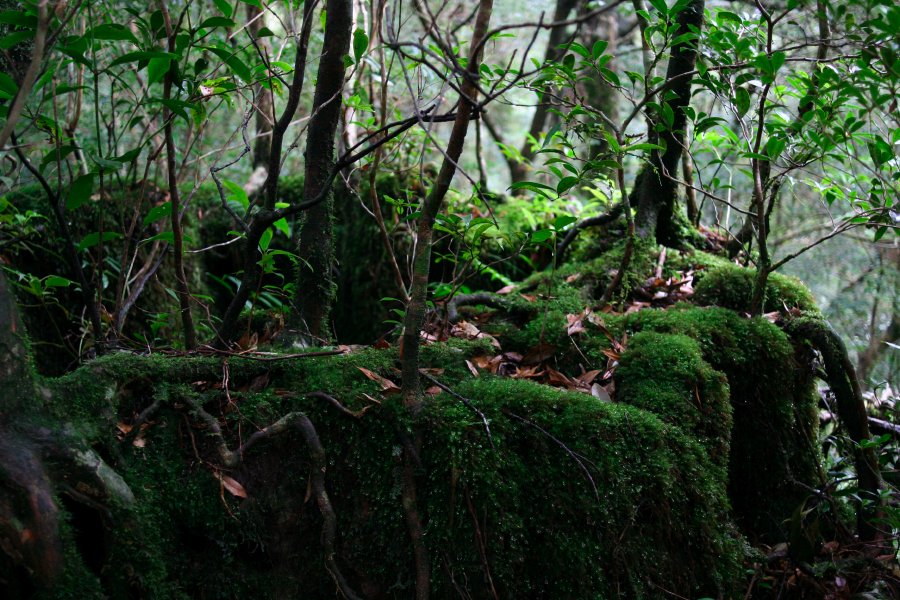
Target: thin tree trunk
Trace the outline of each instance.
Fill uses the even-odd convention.
[[[417,240],[413,265],[413,276],[404,321],[401,362],[402,382],[401,394],[406,407],[415,415],[421,407],[421,386],[419,370],[420,331],[424,322],[434,223],[457,169],[473,111],[477,109],[478,81],[483,42],[487,33],[493,7],[493,0],[481,0],[475,22],[467,65],[460,90],[460,96],[456,115],[441,167],[431,190],[422,203],[421,214],[417,223]],[[416,600],[428,600],[430,593],[430,564],[420,516],[417,509],[413,449],[407,448],[404,453],[404,461],[402,499],[408,528],[413,546],[416,571]],[[420,446],[421,439],[416,439],[416,445]]]
[[[335,163],[335,137],[341,112],[342,94],[346,69],[344,58],[349,49],[352,23],[352,8],[350,0],[328,0],[326,7],[327,18],[323,53],[320,59],[313,108],[313,116],[309,126],[305,156],[304,201],[317,197],[330,180],[330,173]],[[327,199],[307,211],[301,228],[298,252],[300,259],[294,317],[313,339],[330,338],[328,318],[335,293],[332,269],[334,259],[333,236],[333,198],[330,192]]]
[[[694,70],[697,54],[695,39],[672,45],[666,78],[669,85],[664,93],[673,95],[668,104],[674,115],[672,125],[660,134],[660,143],[665,147],[664,151],[652,150],[649,162],[638,175],[632,194],[632,204],[637,210],[635,221],[637,234],[644,239],[654,237],[657,242],[667,245],[679,245],[680,237],[676,223],[677,175],[685,141],[686,115],[685,109],[689,106],[691,95],[691,79],[687,74]],[[688,32],[693,28],[699,31],[702,26],[705,0],[692,0],[679,13],[676,20],[677,28],[673,35],[678,36]]]
[[[545,127],[553,104],[542,98],[535,108],[529,130],[529,136],[522,145],[520,152],[524,160],[524,164],[529,164],[535,156],[532,146],[531,138],[538,140]],[[550,31],[544,63],[560,60],[566,52],[558,47],[566,41],[567,25],[552,27]],[[580,0],[557,0],[553,16],[553,22],[565,21],[578,4]],[[524,179],[528,171],[523,165],[517,164],[519,168],[511,169],[512,182],[515,183]]]
[[[171,221],[173,237],[173,252],[176,281],[176,291],[179,302],[185,347],[190,350],[197,346],[196,335],[190,308],[191,298],[183,263],[183,234],[181,226],[181,207],[178,189],[177,170],[175,156],[176,150],[173,135],[173,113],[168,107],[164,105],[163,112],[167,172],[171,205]],[[175,52],[176,37],[166,5],[165,0],[161,0],[160,5],[166,29],[169,52]],[[167,101],[171,96],[173,82],[171,68],[165,75],[164,81],[163,98]]]
[[[253,169],[263,168],[268,169],[271,151],[272,133],[274,125],[274,100],[271,88],[259,84],[256,103],[256,134],[253,151]],[[259,34],[264,24],[264,13],[262,8],[248,4],[246,8],[249,32],[254,40],[260,53],[268,60],[271,55],[271,48],[265,37],[260,39]]]

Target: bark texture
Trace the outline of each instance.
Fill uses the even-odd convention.
[[[346,71],[344,57],[349,49],[352,21],[352,8],[350,0],[329,0],[326,5],[327,19],[323,53],[320,59],[313,108],[313,115],[308,130],[305,163],[304,200],[310,200],[317,197],[331,180],[331,172],[335,164],[335,137],[341,113],[342,93]],[[295,307],[297,324],[316,340],[330,338],[329,313],[336,292],[332,271],[334,259],[333,236],[333,197],[330,193],[326,200],[307,210],[301,229],[298,252],[300,259]]]
[[[658,100],[661,104],[665,101],[672,110],[673,117],[671,125],[660,132],[658,142],[665,150],[652,150],[649,162],[638,175],[631,196],[631,203],[637,210],[635,222],[638,235],[644,239],[654,237],[660,244],[676,246],[680,244],[677,209],[677,181],[678,167],[684,150],[686,121],[685,108],[689,106],[691,95],[691,72],[695,67],[697,55],[695,40],[687,40],[672,46],[666,74],[667,83]],[[677,15],[675,37],[694,31],[699,31],[702,26],[705,1],[693,0]]]

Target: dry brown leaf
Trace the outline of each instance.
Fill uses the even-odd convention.
[[[116,426],[119,431],[124,434],[127,434],[132,430],[133,426],[129,424],[122,422],[118,422]]]
[[[510,374],[512,378],[536,378],[540,377],[544,375],[544,371],[537,366],[529,366],[527,367],[520,367],[516,369],[514,373]]]
[[[586,387],[591,385],[596,378],[600,375],[601,371],[599,370],[592,370],[584,373],[574,378],[580,384]]]
[[[440,394],[442,391],[440,387],[436,386],[432,386],[424,390],[424,393],[428,395],[433,396]]]
[[[473,376],[478,377],[478,371],[477,369],[470,360],[466,359],[465,362],[469,370],[472,374]]]
[[[621,357],[620,353],[615,350],[611,349],[604,349],[600,352],[613,361],[618,361]]]
[[[395,383],[363,367],[357,367],[366,377],[380,385],[383,392],[388,393],[400,393],[400,388]]]
[[[565,375],[549,367],[547,371],[548,377],[548,382],[552,385],[563,386],[574,390],[577,386],[572,380]]]
[[[577,281],[582,277],[582,273],[575,273],[565,278],[565,282],[568,283],[573,283]]]
[[[215,474],[225,489],[234,496],[242,498],[247,498],[248,496],[244,487],[234,479],[229,476],[222,474],[216,470]]]
[[[523,364],[530,365],[539,364],[552,357],[558,348],[554,345],[548,344],[538,344],[530,349],[520,362]]]
[[[580,314],[566,314],[567,324],[566,328],[567,332],[567,335],[572,336],[586,331],[583,325],[584,312]]]
[[[495,292],[495,294],[500,295],[505,295],[510,293],[514,291],[517,287],[514,283],[509,285],[505,286]]]

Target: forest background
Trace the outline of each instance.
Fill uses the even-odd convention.
[[[126,589],[143,596],[151,579],[170,595],[212,593],[204,576],[183,584],[160,548],[216,544],[240,566],[239,585],[260,585],[259,555],[288,571],[300,546],[324,550],[325,583],[306,570],[288,576],[284,586],[333,586],[346,597],[460,592],[476,596],[586,589],[640,595],[671,580],[681,593],[826,589],[833,593],[894,589],[899,518],[893,474],[899,455],[895,406],[900,368],[898,88],[900,11],[891,1],[579,2],[290,1],[66,2],[4,0],[0,14],[3,186],[0,202],[4,367],[4,502],[0,507],[6,580],[22,597],[80,586],[100,594]],[[603,523],[634,522],[650,484],[627,478],[628,507],[601,503],[604,446],[581,450],[538,416],[557,402],[613,420],[654,414],[678,433],[639,434],[685,447],[646,459],[658,476],[662,460],[674,460],[675,481],[690,481],[687,459],[703,447],[702,481],[716,491],[705,519],[695,514],[668,541],[691,540],[688,564],[657,565],[638,548],[654,546],[649,531],[634,532],[633,548],[607,556],[610,534],[597,533],[595,559],[614,566],[549,584],[525,577],[512,524],[488,534],[475,508],[497,501],[501,480],[459,465],[487,451],[514,474],[500,443],[510,422],[531,432],[523,447],[564,451],[548,468],[584,475],[573,512],[580,516],[591,496],[609,512]],[[222,488],[197,514],[181,514],[140,567],[118,554],[130,543],[117,518],[142,531],[172,507],[132,489],[148,478]],[[380,422],[383,447],[397,449],[373,495],[390,525],[373,534],[355,488],[362,459],[347,448],[356,437],[305,404],[318,399],[350,419]],[[384,566],[371,566],[348,549],[356,542],[400,531],[409,545]],[[305,492],[289,486],[260,500],[285,455],[304,473],[329,466],[340,484],[310,474]],[[438,513],[454,523],[460,473],[472,474],[462,514],[472,531],[437,534]],[[297,541],[279,539],[274,512],[299,510]],[[249,466],[243,452],[285,432],[292,438]],[[429,495],[444,461],[450,459],[451,501]],[[441,456],[434,426],[473,451]],[[138,467],[149,450],[170,467],[165,476]],[[737,529],[706,532],[703,523],[725,516]],[[101,547],[84,546],[91,526],[108,532]],[[768,552],[767,560],[737,548],[743,538]],[[204,432],[200,445],[184,445],[184,431]],[[572,437],[585,420],[554,424]],[[218,521],[222,509],[236,521],[233,530]],[[471,422],[446,406],[459,403]],[[754,472],[743,490],[738,473]]]

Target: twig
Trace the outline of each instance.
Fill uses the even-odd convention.
[[[564,443],[546,430],[527,418],[522,417],[512,412],[505,408],[501,409],[503,413],[536,429],[555,443],[567,453],[578,465],[584,473],[590,484],[596,499],[600,500],[597,486],[587,467],[575,451],[572,450]]]
[[[489,426],[489,422],[483,413],[467,398],[459,394],[420,368],[419,375],[449,394],[463,402],[464,405],[479,416],[484,426],[485,431],[492,449],[496,449],[491,434]]]
[[[557,264],[562,261],[568,248],[575,240],[580,232],[585,228],[605,225],[614,221],[622,214],[624,207],[624,203],[618,203],[611,208],[608,213],[584,219],[574,224],[572,228],[568,230],[565,236],[557,245],[556,251],[557,255]]]

